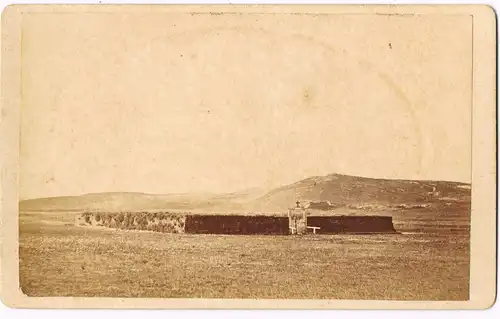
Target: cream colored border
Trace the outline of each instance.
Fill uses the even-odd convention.
[[[482,309],[490,307],[494,303],[496,295],[496,110],[496,36],[496,24],[494,11],[489,6],[471,5],[386,5],[359,6],[355,5],[263,5],[210,5],[14,5],[6,8],[2,14],[2,51],[1,86],[2,92],[0,134],[2,139],[1,156],[1,241],[2,245],[1,276],[2,300],[8,307],[31,308],[123,308],[158,309],[162,308],[181,309],[203,308],[234,309],[436,309]],[[473,16],[473,70],[473,146],[472,191],[471,256],[470,301],[442,302],[327,300],[246,300],[200,299],[132,299],[104,298],[37,298],[24,296],[18,287],[18,191],[17,184],[19,145],[20,68],[21,32],[22,14],[29,12],[66,12],[78,13],[89,12],[206,12],[212,11],[235,12],[283,13],[288,12],[302,13],[361,14],[462,14]]]

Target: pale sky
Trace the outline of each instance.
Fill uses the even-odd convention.
[[[253,187],[273,187],[297,181],[310,176],[337,173],[383,178],[426,179],[471,182],[471,18],[467,16],[387,16],[365,15],[339,16],[257,15],[115,14],[31,14],[23,19],[23,65],[20,198],[29,198],[111,191],[134,191],[150,193],[193,192],[227,192]]]

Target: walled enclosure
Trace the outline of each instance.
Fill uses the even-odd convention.
[[[232,234],[249,235],[253,234],[272,235],[287,235],[291,234],[289,217],[228,215],[193,215],[185,213],[155,212],[125,212],[113,213],[87,212],[76,216],[75,225],[80,226],[86,226],[103,227],[121,229],[151,231],[169,233],[214,234]],[[307,216],[307,226],[320,228],[315,230],[317,234],[354,233],[396,233],[391,216]]]

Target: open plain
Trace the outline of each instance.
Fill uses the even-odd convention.
[[[159,298],[236,298],[309,299],[460,300],[467,300],[469,292],[469,230],[452,231],[435,229],[431,232],[406,232],[394,235],[318,235],[292,236],[190,235],[79,227],[74,226],[75,212],[20,212],[20,280],[22,292],[30,296],[140,297]],[[435,225],[468,223],[467,219],[450,221],[424,220],[395,220],[395,228],[405,230],[430,223]],[[417,212],[418,216],[425,216],[424,212]]]

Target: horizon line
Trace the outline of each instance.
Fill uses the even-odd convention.
[[[226,195],[236,193],[254,188],[260,188],[263,190],[269,191],[289,185],[293,185],[300,182],[308,179],[326,177],[334,175],[339,176],[343,176],[366,179],[386,181],[399,181],[432,182],[443,182],[470,185],[473,183],[453,180],[416,179],[392,178],[383,178],[369,177],[358,175],[352,175],[340,173],[332,173],[324,175],[317,175],[309,176],[288,184],[281,184],[268,189],[263,187],[255,186],[245,188],[233,191],[225,192],[198,191],[188,192],[153,193],[137,191],[114,191],[92,192],[69,195],[64,195],[40,197],[25,198],[23,199],[19,198],[19,202],[28,200],[47,199],[66,197],[76,197],[89,195],[102,194],[137,194],[157,196],[168,195],[178,195],[201,194],[222,195]]]

